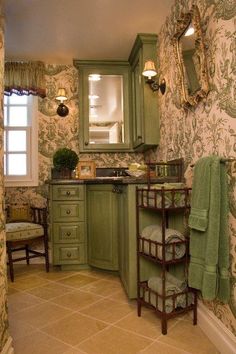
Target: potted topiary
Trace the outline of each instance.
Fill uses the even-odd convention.
[[[71,178],[72,171],[75,169],[77,164],[79,160],[79,158],[76,152],[70,149],[66,148],[59,148],[61,149],[57,150],[53,156],[53,164],[54,168],[52,170],[52,178]]]

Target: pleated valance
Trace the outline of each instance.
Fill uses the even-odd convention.
[[[45,75],[45,66],[43,62],[37,61],[32,61],[28,62],[5,62],[5,89],[4,94],[9,96],[14,93],[20,95],[30,95],[30,94],[39,96],[43,98],[46,96]]]

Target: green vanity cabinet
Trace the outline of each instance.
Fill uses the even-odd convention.
[[[101,184],[103,185],[94,184],[92,185],[87,185],[87,205],[88,227],[88,261],[89,265],[103,269],[117,271],[118,269],[118,194],[119,196],[117,187],[112,184]]]
[[[132,78],[132,90],[133,112],[133,148],[137,151],[144,151],[159,144],[159,120],[158,97],[159,91],[153,92],[149,85],[145,83],[145,79],[142,74],[146,60],[153,60],[155,64],[157,60],[157,34],[144,34],[140,33],[137,36],[129,57],[129,62],[131,66]]]
[[[52,256],[54,265],[60,265],[65,269],[72,266],[85,265],[87,262],[87,249],[86,230],[85,217],[86,213],[85,194],[85,185],[56,184],[52,184],[50,194],[50,226],[52,242]]]

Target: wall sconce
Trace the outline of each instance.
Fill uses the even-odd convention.
[[[66,92],[64,88],[59,88],[58,91],[56,98],[56,99],[60,101],[60,103],[57,109],[57,114],[62,117],[66,117],[68,115],[69,111],[68,107],[63,103],[66,99],[67,101]]]
[[[164,95],[166,88],[166,82],[164,78],[162,79],[160,84],[156,81],[151,78],[157,75],[157,73],[154,62],[150,60],[149,60],[145,62],[145,64],[144,69],[142,73],[143,76],[147,77],[146,83],[148,83],[152,89],[153,91],[157,91],[159,88],[163,96]]]

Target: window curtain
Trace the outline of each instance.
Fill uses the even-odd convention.
[[[45,66],[43,62],[37,61],[32,62],[5,62],[5,89],[4,94],[9,96],[14,93],[20,95],[30,95],[30,94],[39,96],[43,98],[46,96],[45,75]]]

